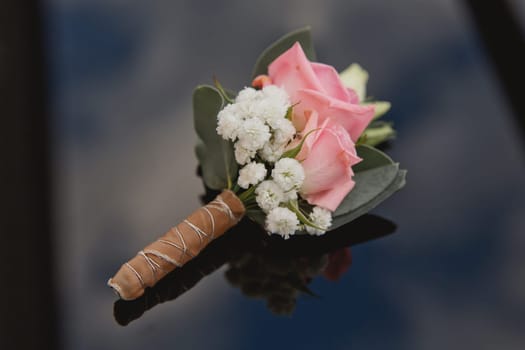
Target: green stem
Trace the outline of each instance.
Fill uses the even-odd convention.
[[[239,198],[243,203],[247,203],[251,198],[250,198],[253,194],[256,188],[255,186],[252,186],[238,196]]]
[[[314,132],[320,130],[320,128],[318,128],[310,131],[304,136],[298,146],[295,147],[287,151],[282,154],[281,158],[295,158],[300,152],[307,137],[313,133]]]
[[[232,191],[237,194],[240,190],[240,186],[236,183],[233,187]]]
[[[290,201],[290,202],[287,203],[287,207],[296,214],[300,222],[304,224],[312,227],[322,231],[326,231],[327,230],[316,225],[309,219],[307,217],[298,206],[294,203]]]
[[[229,190],[233,189],[232,188],[232,181],[230,176],[228,172],[227,174],[227,185]]]

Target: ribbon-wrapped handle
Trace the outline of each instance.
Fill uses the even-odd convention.
[[[212,201],[194,212],[176,226],[172,228],[157,240],[144,248],[133,258],[122,266],[113,278],[109,279],[108,283],[123,300],[133,300],[143,295],[145,288],[153,286],[166,275],[177,267],[180,267],[197,255],[214,239],[222,235],[229,229],[238,223],[245,213],[245,208],[241,200],[231,190],[225,190]]]

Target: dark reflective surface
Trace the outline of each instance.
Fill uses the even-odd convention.
[[[463,3],[455,0],[401,1],[181,1],[174,2],[70,1],[53,0],[47,3],[55,136],[56,219],[60,307],[60,333],[65,349],[270,349],[522,349],[525,342],[525,160],[522,138],[497,76],[482,48],[480,38]],[[210,81],[215,73],[224,85],[237,89],[247,84],[253,63],[261,50],[283,32],[311,23],[319,59],[341,70],[355,60],[370,71],[369,94],[393,103],[387,119],[394,122],[399,135],[388,152],[408,170],[407,186],[372,212],[397,223],[396,233],[352,248],[352,267],[336,282],[314,277],[307,287],[319,297],[298,297],[294,312],[290,317],[274,316],[262,301],[244,296],[240,287],[232,286],[224,276],[228,268],[240,266],[237,260],[220,266],[175,300],[152,308],[123,328],[113,318],[114,295],[104,284],[125,259],[200,205],[201,183],[194,173],[196,162],[193,149],[195,141],[191,117],[191,91],[196,84]],[[511,1],[517,13],[524,14],[522,1]]]

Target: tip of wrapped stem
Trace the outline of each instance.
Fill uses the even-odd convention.
[[[120,286],[112,281],[112,278],[109,278],[107,284],[108,286],[112,288],[115,294],[120,298],[122,298],[121,295],[121,290]]]

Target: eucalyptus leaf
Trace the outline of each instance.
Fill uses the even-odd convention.
[[[352,167],[355,174],[364,171],[374,168],[386,165],[394,164],[394,162],[389,156],[377,149],[371,146],[367,145],[358,145],[356,149],[358,156],[364,159],[359,163]]]
[[[389,197],[404,186],[406,182],[406,170],[399,170],[396,175],[394,181],[378,195],[367,202],[362,204],[346,214],[334,217],[330,230],[335,229],[365,214],[371,210]]]
[[[392,159],[382,152],[368,145],[361,145],[356,148],[358,155],[364,160],[353,167],[355,174],[353,178],[356,184],[334,213],[333,223],[329,230],[334,229],[366,213],[399,189],[404,185],[406,170],[399,170],[399,164],[393,162]]]
[[[231,92],[228,92],[222,85],[219,80],[215,77],[214,78],[214,83],[215,87],[220,94],[224,101],[225,101],[228,103],[233,103],[234,101],[235,95],[231,96]]]
[[[201,142],[196,146],[196,153],[202,169],[204,183],[210,188],[216,190],[221,190],[229,187],[235,178],[237,171],[237,165],[234,158],[233,149],[231,142],[223,140],[221,136],[217,134],[216,130],[217,122],[217,115],[224,105],[224,100],[220,93],[212,86],[203,85],[197,87],[193,94],[194,127]]]
[[[311,38],[310,27],[305,27],[292,32],[282,37],[267,48],[263,52],[256,62],[252,75],[252,79],[261,74],[267,74],[268,65],[284,52],[293,46],[294,42],[299,42],[301,45],[305,54],[310,61],[315,61],[316,57]]]
[[[360,172],[354,175],[353,180],[356,182],[354,187],[332,215],[339,216],[348,213],[358,208],[377,196],[383,191],[388,188],[395,178],[399,170],[399,164],[390,164]]]

